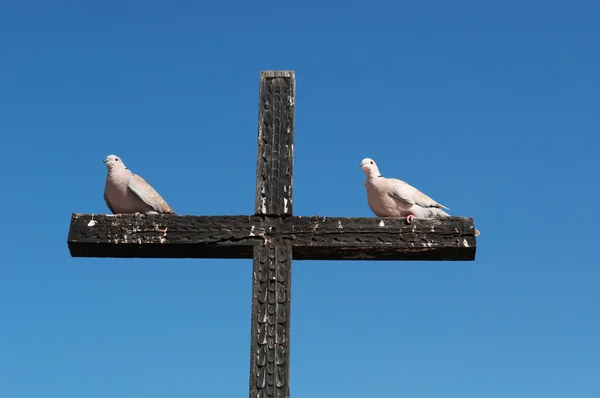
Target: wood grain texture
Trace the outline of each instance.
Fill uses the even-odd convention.
[[[359,260],[368,259],[401,260],[475,260],[476,243],[472,218],[452,217],[446,220],[415,219],[411,225],[406,224],[405,219],[379,218],[244,216],[185,216],[157,214],[153,215],[100,215],[73,213],[67,242],[72,256],[77,257],[210,258],[253,258],[254,246],[269,244],[275,245],[289,243],[292,248],[293,258],[299,260]]]
[[[251,360],[250,367],[250,397],[266,398],[271,397],[289,397],[289,363],[290,353],[289,346],[291,291],[291,248],[289,244],[275,246],[268,244],[254,247],[252,302]]]
[[[293,71],[262,71],[260,78],[258,137],[255,214],[270,215],[292,215],[293,154],[295,102],[295,75]]]
[[[293,152],[295,100],[295,75],[293,71],[262,71],[260,77],[259,110],[255,213],[264,217],[249,220],[250,229],[244,230],[253,245],[253,274],[251,336],[250,398],[289,398],[289,346],[292,250],[290,242],[273,233],[280,217],[292,215]],[[278,218],[269,218],[265,215],[276,215]]]

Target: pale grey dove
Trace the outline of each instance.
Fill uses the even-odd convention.
[[[380,172],[375,161],[369,158],[364,158],[359,165],[365,173],[367,179],[364,184],[366,188],[368,204],[370,208],[377,217],[406,217],[406,221],[410,224],[413,218],[445,218],[451,216],[442,209],[450,209],[438,203],[431,198],[405,182],[397,179],[383,177]],[[479,231],[475,230],[475,236],[479,235]]]
[[[173,210],[151,185],[146,182],[142,177],[133,173],[126,167],[121,159],[114,155],[108,155],[104,161],[108,170],[104,194],[104,199],[108,207],[113,214],[132,213],[141,213],[150,214],[165,213],[176,214]]]

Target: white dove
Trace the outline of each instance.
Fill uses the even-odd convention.
[[[359,165],[365,173],[367,179],[364,184],[366,188],[368,204],[370,208],[377,217],[406,217],[406,221],[410,224],[415,217],[420,218],[445,218],[451,216],[441,208],[451,210],[440,204],[410,185],[403,181],[396,179],[383,177],[380,173],[375,161],[369,158],[364,158]],[[475,230],[475,236],[479,235],[479,231]]]
[[[151,185],[150,185],[141,177],[133,173],[128,169],[120,158],[114,155],[110,155],[103,161],[106,165],[108,171],[104,193],[104,199],[108,207],[113,214],[134,213],[141,213],[150,214],[165,213],[176,214],[173,210]]]

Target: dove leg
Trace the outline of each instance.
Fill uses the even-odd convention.
[[[406,222],[409,224],[411,224],[413,219],[416,217],[412,214],[409,214],[406,218]]]

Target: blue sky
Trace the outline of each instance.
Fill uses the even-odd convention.
[[[0,6],[0,125],[3,152],[0,243],[0,396],[8,398],[53,397],[59,398],[248,396],[251,261],[245,260],[71,259],[66,243],[71,212],[108,213],[102,198],[106,170],[101,161],[111,152],[122,157],[130,169],[146,178],[181,215],[251,214],[254,200],[259,71],[266,69],[293,69],[297,78],[294,201],[295,215],[370,216],[358,162],[365,157],[374,157],[384,175],[405,180],[452,209],[452,215],[472,216],[481,233],[475,262],[293,262],[291,389],[292,397],[331,397],[492,398],[600,396],[600,333],[597,244],[599,218],[597,214],[600,101],[599,6],[589,2],[505,2],[494,6],[475,2],[296,2],[167,2],[115,1],[98,2],[5,0]]]

